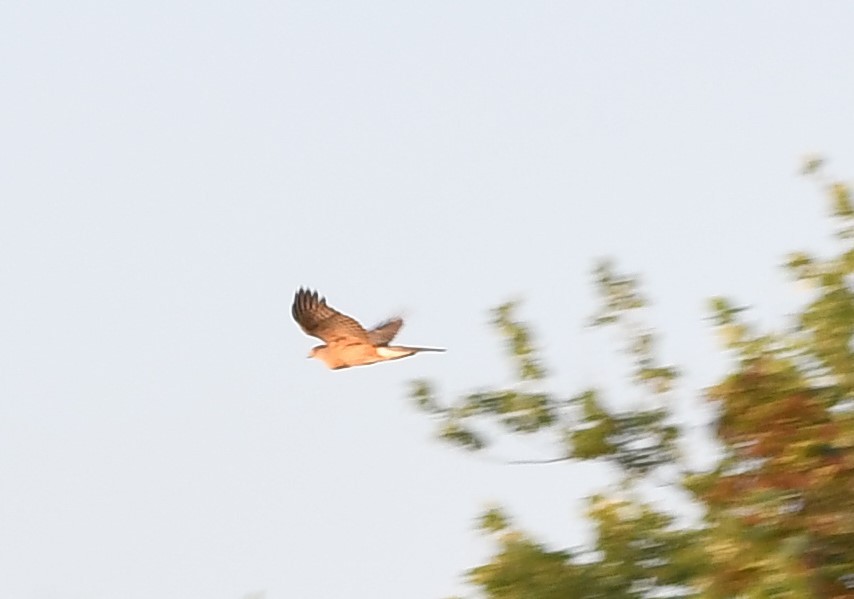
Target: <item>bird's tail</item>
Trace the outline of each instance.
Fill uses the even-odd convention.
[[[383,346],[381,347],[377,347],[377,353],[382,357],[389,360],[406,357],[421,352],[443,352],[447,350],[440,348],[410,347],[404,346]]]
[[[412,347],[400,346],[399,349],[409,350],[415,352],[444,352],[447,350],[444,348],[440,348],[418,347]]]

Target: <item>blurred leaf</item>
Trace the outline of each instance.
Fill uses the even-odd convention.
[[[824,159],[818,156],[810,156],[805,159],[803,163],[801,172],[805,175],[812,175],[819,171],[824,164]]]
[[[831,196],[833,199],[833,212],[836,217],[849,218],[854,216],[854,207],[852,207],[851,192],[848,186],[841,183],[834,183],[831,187]]]
[[[440,432],[440,437],[468,450],[476,451],[484,448],[486,444],[480,435],[469,429],[462,426],[457,419],[447,418]]]
[[[410,382],[410,396],[414,401],[417,407],[425,411],[434,413],[441,410],[435,399],[430,383],[424,379],[420,379]]]
[[[508,518],[501,508],[497,507],[493,507],[482,514],[480,518],[480,528],[485,531],[492,533],[499,532],[506,529],[509,524]]]

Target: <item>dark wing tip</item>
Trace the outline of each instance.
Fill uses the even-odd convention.
[[[319,295],[317,291],[313,291],[308,288],[300,287],[295,293],[292,308],[292,317],[299,322],[301,321],[301,316],[317,306],[325,306],[326,302],[325,298]]]

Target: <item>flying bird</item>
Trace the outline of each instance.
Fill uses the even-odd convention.
[[[383,322],[372,329],[367,330],[354,319],[327,305],[325,298],[318,295],[316,291],[301,288],[295,293],[292,309],[292,316],[306,334],[321,339],[326,344],[315,346],[308,355],[322,361],[331,369],[340,369],[402,358],[424,351],[441,352],[446,350],[437,348],[394,346],[389,345],[403,325],[402,318],[393,318]]]

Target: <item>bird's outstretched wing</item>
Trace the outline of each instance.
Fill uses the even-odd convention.
[[[370,343],[367,332],[356,320],[339,312],[327,305],[325,298],[319,296],[317,292],[301,288],[296,292],[292,308],[292,316],[306,334],[319,338],[328,344],[341,343]]]
[[[384,346],[391,342],[403,325],[403,320],[400,318],[394,318],[383,322],[367,332],[367,336],[370,343],[375,346]]]

